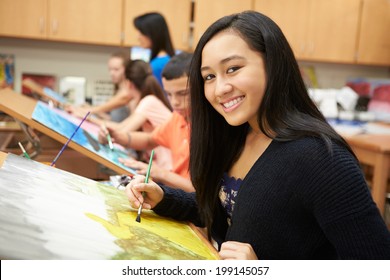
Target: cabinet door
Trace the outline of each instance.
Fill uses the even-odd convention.
[[[191,17],[191,0],[161,0],[157,1],[153,0],[125,0],[124,15],[124,44],[127,46],[135,46],[139,45],[136,33],[136,30],[133,24],[133,20],[135,17],[148,12],[158,12],[162,14],[167,22],[173,44],[175,49],[188,50],[189,48],[189,37]]]
[[[357,62],[363,64],[390,65],[390,0],[363,0],[363,9],[360,28],[360,33],[358,49]]]
[[[266,15],[276,22],[286,37],[297,58],[305,57],[304,56],[307,50],[307,27],[309,24],[310,2],[311,0],[255,0],[254,5],[254,10],[258,11]]]
[[[46,24],[47,4],[47,0],[0,0],[0,35],[17,37],[42,38],[46,38]]]
[[[312,0],[275,0],[271,1],[263,0],[255,0],[255,10],[262,12],[272,18],[281,28],[289,42],[298,60],[306,60],[350,63],[354,62],[356,51],[357,34],[358,30],[360,0],[328,0],[324,1]]]
[[[195,49],[197,43],[204,32],[210,25],[218,19],[224,16],[252,9],[252,0],[239,0],[241,1],[233,0],[196,0],[194,8],[194,19],[193,42],[193,49]]]
[[[311,0],[310,24],[308,26],[307,49],[304,57],[311,60],[332,62],[351,63],[355,61],[357,38],[359,20],[360,0],[329,0],[323,1]]]
[[[108,45],[120,45],[121,41],[122,13],[122,0],[65,0],[49,0],[49,23],[48,38],[55,40],[60,40],[85,43]]]

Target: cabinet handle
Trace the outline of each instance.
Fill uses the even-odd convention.
[[[58,20],[54,19],[53,18],[52,25],[52,33],[53,35],[57,34],[58,28]]]
[[[42,17],[40,17],[39,22],[39,29],[41,34],[45,33],[44,32],[45,24],[45,19]]]

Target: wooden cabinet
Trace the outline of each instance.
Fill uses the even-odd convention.
[[[358,44],[357,63],[363,64],[390,65],[390,0],[364,0],[363,3],[359,39]]]
[[[119,45],[121,41],[122,19],[122,0],[60,0],[49,0],[49,14],[48,38],[58,40],[77,42],[98,44],[107,45]]]
[[[122,0],[85,0],[81,1],[77,0],[0,0],[0,35],[8,36],[65,41],[109,45],[119,45],[121,41],[122,17]]]
[[[191,13],[192,0],[161,0],[157,1],[153,0],[125,0],[124,13],[124,44],[127,46],[135,46],[139,45],[133,21],[135,17],[148,12],[158,12],[163,15],[167,22],[175,49],[188,50],[190,45],[190,35]]]
[[[239,0],[241,1],[233,0],[196,0],[194,8],[194,19],[193,42],[193,48],[194,48],[202,35],[207,28],[214,22],[218,19],[224,16],[243,11],[252,9],[252,0]]]
[[[46,38],[47,30],[46,25],[47,17],[46,19],[47,9],[47,0],[0,0],[0,35],[6,36],[34,38],[39,39]]]
[[[310,8],[310,0],[275,0],[271,1],[261,0],[255,0],[254,5],[254,10],[258,11],[266,15],[276,22],[283,32],[290,44],[297,58],[303,56],[308,45],[306,41],[307,37],[307,30]]]
[[[267,15],[273,19],[281,28],[291,45],[297,58],[301,60],[322,61],[344,63],[353,63],[355,60],[358,31],[359,19],[360,0],[345,0],[341,1],[335,0],[320,1],[316,0],[275,0],[271,1],[263,0],[255,0],[254,5],[254,9]]]
[[[310,61],[375,65],[390,65],[390,0],[239,0],[126,0],[0,0],[0,36],[14,37],[119,46],[132,46],[139,45],[133,22],[134,17],[147,12],[157,11],[163,14],[167,21],[175,48],[183,50],[192,50],[208,26],[221,17],[233,13],[254,9],[267,15],[277,22],[286,36],[298,60]]]

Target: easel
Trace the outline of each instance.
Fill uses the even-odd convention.
[[[49,153],[37,160],[42,161],[51,161],[59,151],[62,145],[66,143],[67,138],[32,119],[32,115],[37,104],[37,101],[33,99],[15,92],[9,89],[0,90],[0,110],[22,123],[23,123],[26,130],[27,137],[38,154],[43,146],[42,139],[40,141],[36,141],[35,136],[28,131],[30,128],[43,134],[50,139],[57,141],[57,146],[53,150],[53,152]],[[72,141],[68,146],[75,151],[67,149],[61,157],[63,162],[67,158],[69,161],[66,167],[56,166],[61,169],[67,170],[74,173],[90,178],[97,179],[96,176],[100,177],[102,176],[108,178],[107,174],[103,175],[99,173],[99,163],[118,174],[129,174],[129,171],[118,165],[77,144]],[[96,174],[91,177],[93,175],[80,174],[80,172],[84,171],[88,168],[90,169],[89,173]],[[70,166],[74,168],[73,170],[69,170]]]

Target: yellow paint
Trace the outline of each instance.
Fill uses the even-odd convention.
[[[114,236],[119,239],[130,239],[134,237],[130,230],[132,227],[141,228],[149,232],[151,232],[159,236],[164,239],[177,244],[182,247],[190,251],[207,259],[217,259],[216,255],[209,249],[192,229],[187,224],[160,217],[151,211],[143,210],[141,217],[141,224],[135,221],[137,213],[132,211],[121,212],[117,212],[113,222],[107,221],[93,214],[87,213],[86,215],[93,220],[101,224]]]

